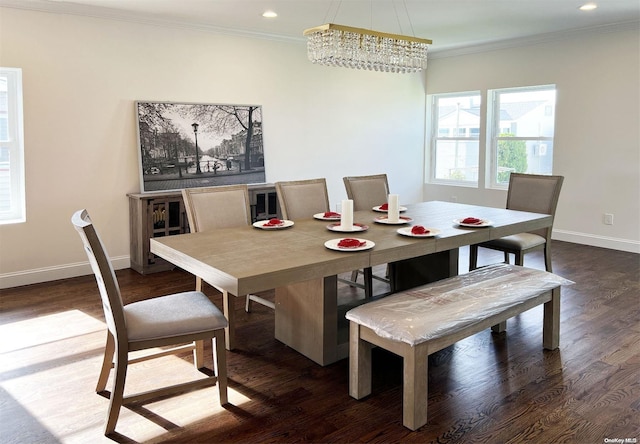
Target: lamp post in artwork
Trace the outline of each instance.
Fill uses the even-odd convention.
[[[196,174],[201,174],[199,154],[197,137],[197,133],[199,125],[197,123],[193,123],[192,125],[195,137],[196,158]]]

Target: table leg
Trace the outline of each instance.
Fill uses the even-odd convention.
[[[391,284],[391,292],[397,292],[402,291],[417,287],[431,282],[458,275],[458,261],[459,253],[458,248],[395,262],[389,264],[389,276]]]
[[[275,292],[275,338],[321,365],[327,365],[348,356],[348,342],[342,347],[338,347],[337,276],[330,276],[277,288]]]

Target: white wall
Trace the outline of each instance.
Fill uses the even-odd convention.
[[[23,68],[27,201],[27,223],[0,226],[0,288],[90,273],[80,241],[69,221],[74,210],[87,207],[118,267],[128,267],[129,244],[127,192],[140,192],[134,107],[135,100],[212,103],[261,104],[263,108],[267,181],[326,177],[332,206],[345,197],[342,176],[387,172],[391,188],[402,196],[405,203],[422,200],[424,110],[425,92],[422,74],[399,75],[315,66],[306,60],[306,43],[246,38],[184,29],[172,29],[143,24],[5,8],[0,8],[0,66]]]
[[[593,31],[569,38],[527,46],[452,57],[432,58],[427,71],[427,94],[462,91],[480,90],[486,99],[486,89],[548,84],[556,84],[557,92],[554,156],[554,174],[565,175],[554,226],[554,238],[574,242],[640,253],[640,36],[637,25],[603,32]],[[425,184],[424,199],[450,200],[454,197],[461,202],[503,207],[506,201],[506,192],[486,189],[483,182],[478,189]],[[603,225],[603,213],[614,213],[614,225]],[[481,150],[486,144],[481,140]]]

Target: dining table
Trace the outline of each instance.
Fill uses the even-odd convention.
[[[552,226],[553,218],[549,215],[444,201],[427,201],[402,206],[401,219],[390,224],[385,214],[373,209],[353,212],[353,222],[362,225],[357,232],[336,231],[336,223],[313,217],[291,221],[282,227],[244,226],[155,238],[150,239],[150,251],[235,297],[275,289],[275,338],[324,367],[348,356],[348,322],[344,317],[347,308],[338,304],[338,275],[387,263],[391,292],[398,292],[458,274],[459,248],[511,235]],[[368,242],[363,248],[336,249],[337,240],[346,238],[359,238]],[[417,225],[429,228],[430,234],[419,237],[411,234],[411,227]],[[466,226],[459,223],[468,216],[480,219],[484,223]]]

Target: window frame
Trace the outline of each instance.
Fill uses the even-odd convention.
[[[427,183],[477,188],[480,181],[482,165],[481,158],[482,156],[480,143],[481,139],[483,123],[482,117],[483,99],[481,91],[477,90],[467,91],[448,93],[440,93],[427,95],[427,122],[431,122],[427,127],[427,137],[429,149],[428,164],[426,170],[428,176]],[[445,179],[436,177],[437,158],[437,147],[438,141],[449,141],[476,142],[478,147],[478,180],[467,180]],[[478,124],[478,133],[473,136],[473,131],[469,131],[465,136],[455,135],[450,135],[444,136],[440,135],[440,128],[438,123],[439,117],[439,100],[455,97],[473,97],[478,97],[481,113]]]
[[[9,157],[7,168],[9,180],[8,210],[0,210],[0,224],[26,223],[25,169],[24,156],[23,96],[22,83],[22,68],[16,68],[0,67],[0,77],[5,78],[7,82],[7,140],[0,140],[0,147],[8,149]],[[0,169],[5,165],[0,164]]]
[[[499,96],[503,93],[507,94],[511,93],[541,91],[549,91],[553,90],[557,98],[557,86],[554,84],[541,85],[493,89],[487,90],[487,132],[486,149],[489,161],[486,178],[486,187],[490,189],[497,189],[501,190],[508,189],[508,181],[504,183],[498,182],[498,145],[500,141],[534,141],[541,145],[554,144],[555,134],[555,127],[556,109],[554,104],[552,120],[554,128],[553,132],[553,136],[518,136],[500,137],[505,128],[500,128],[500,105]],[[545,105],[545,116],[548,112],[547,105]],[[514,128],[509,128],[510,132]]]

